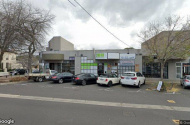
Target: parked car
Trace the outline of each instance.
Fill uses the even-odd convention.
[[[181,77],[180,84],[181,82],[181,87],[182,85],[185,90],[187,87],[190,87],[190,75],[185,75],[182,79]]]
[[[65,82],[69,82],[72,81],[73,77],[73,74],[72,74],[68,72],[62,72],[64,73],[59,73],[52,77],[51,78],[52,81],[55,82],[61,83]]]
[[[60,74],[61,73],[56,73],[54,74],[49,76],[49,80],[53,79],[51,78],[53,77]]]
[[[51,75],[55,75],[53,74],[59,73],[55,70],[48,70],[45,72]]]
[[[97,77],[93,74],[89,73],[85,73],[87,74],[81,74],[75,75],[73,79],[73,83],[78,84],[82,84],[84,86],[87,84],[96,84]]]
[[[12,73],[12,75],[23,75],[28,72],[27,71],[26,69],[15,69]]]
[[[113,84],[117,84],[120,83],[120,77],[117,77],[117,74],[102,74],[104,75],[100,75],[97,80],[97,84],[100,85],[108,85],[110,88]]]
[[[40,71],[38,70],[33,70],[32,73],[40,73]]]
[[[131,85],[136,86],[140,88],[141,85],[144,84],[145,84],[145,77],[139,72],[124,72],[126,73],[122,74],[120,82],[122,86],[127,85]]]

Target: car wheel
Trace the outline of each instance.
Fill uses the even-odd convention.
[[[87,85],[86,84],[86,80],[83,80],[82,83],[83,86]]]
[[[124,84],[120,84],[124,87],[126,86]]]
[[[62,84],[63,83],[63,79],[59,79],[59,83]]]
[[[108,87],[111,87],[112,85],[112,81],[109,81],[108,83]]]
[[[144,79],[143,85],[145,85],[145,81]]]
[[[140,80],[137,87],[140,88],[141,87]]]
[[[101,86],[101,84],[97,83],[98,86]]]
[[[38,80],[39,82],[43,82],[43,78],[40,77]]]

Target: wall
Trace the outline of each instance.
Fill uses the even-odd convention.
[[[63,51],[70,50],[74,50],[74,45],[70,42],[59,36],[55,37],[53,37],[49,42],[49,48],[48,46],[47,50],[52,51]]]
[[[3,63],[3,69],[7,68],[6,67],[6,63],[10,64],[9,65],[8,69],[11,69],[22,68],[22,65],[18,63],[17,64],[16,58],[16,54],[15,53],[5,52],[3,56],[3,59],[1,63]]]

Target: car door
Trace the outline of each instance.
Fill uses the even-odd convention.
[[[117,76],[114,74],[112,74],[112,81],[114,84],[119,83]]]
[[[141,85],[143,82],[143,77],[141,76],[143,76],[139,71],[137,74],[137,78],[139,79]]]
[[[184,76],[182,80],[182,84],[184,84],[185,81],[187,76]]]
[[[91,81],[91,83],[96,83],[96,79],[97,79],[95,75],[94,74],[90,74],[91,79],[90,77]]]
[[[71,74],[69,73],[64,73],[64,77],[65,81],[71,81]]]
[[[88,84],[91,84],[92,82],[92,80],[90,74],[85,74],[85,79]]]
[[[68,74],[68,80],[71,81],[72,81],[73,77],[73,74],[69,73]]]

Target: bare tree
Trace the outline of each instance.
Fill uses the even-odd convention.
[[[54,18],[54,15],[52,15],[47,11],[32,7],[30,4],[27,4],[27,6],[25,6],[25,10],[27,18],[25,18],[25,22],[24,20],[22,24],[22,29],[20,33],[22,37],[25,44],[23,47],[24,48],[25,48],[23,52],[28,54],[28,69],[30,73],[31,71],[31,64],[32,60],[31,60],[34,53],[38,50],[43,50],[43,43],[45,39],[45,35],[48,34],[48,30],[51,28],[51,24]]]
[[[20,19],[20,17],[18,13],[19,12],[23,9],[22,8],[21,6],[17,4],[17,6],[12,2],[4,2],[4,0],[3,0],[1,1],[0,2],[0,54],[0,62],[2,62],[3,56],[5,52],[14,52],[20,49],[21,42],[19,40],[19,34],[18,30]],[[1,64],[0,67],[1,69]]]
[[[22,0],[17,1],[15,2],[11,1],[7,1],[5,2],[4,0],[0,2],[0,47],[1,53],[0,58],[0,62],[2,61],[3,53],[7,51],[16,52],[20,54],[27,53],[28,55],[28,66],[29,72],[31,72],[31,68],[32,56],[36,51],[41,49],[44,48],[43,45],[44,39],[47,34],[49,29],[51,28],[51,24],[55,16],[50,14],[49,11],[41,10],[43,9],[36,8]]]
[[[141,39],[143,41],[142,45],[142,49],[147,56],[152,57],[156,57],[157,61],[161,64],[161,79],[163,80],[164,67],[167,61],[174,59],[184,59],[188,57],[190,53],[190,22],[189,18],[185,18],[178,16],[170,16],[164,19],[164,21],[160,22],[159,21],[150,23],[149,24],[146,28],[141,31],[138,35]]]

